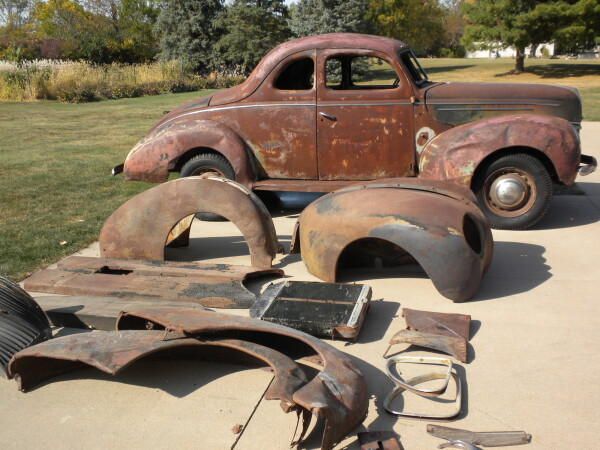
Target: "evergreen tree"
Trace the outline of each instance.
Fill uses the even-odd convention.
[[[288,39],[291,34],[287,24],[288,9],[283,0],[234,0],[233,4],[227,8],[215,21],[216,26],[223,30],[223,34],[217,43],[216,49],[220,56],[221,63],[229,67],[234,67],[244,74],[248,74],[269,50]]]
[[[220,36],[219,30],[215,28],[214,20],[223,9],[223,0],[167,0],[162,5],[154,30],[160,39],[159,44],[160,51],[159,58],[167,60],[177,59],[192,66],[196,71],[203,72],[214,67],[214,46]]]
[[[366,4],[365,0],[301,0],[292,6],[291,17],[289,21],[290,29],[295,37],[300,37],[319,34],[337,32],[352,32],[359,33],[366,32],[368,28],[365,18]]]

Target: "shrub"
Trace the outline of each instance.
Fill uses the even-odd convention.
[[[227,88],[240,83],[245,79],[234,72],[229,73],[223,72],[210,74],[206,77],[201,77],[193,73],[190,68],[176,61],[162,62],[147,64],[112,64],[96,65],[84,62],[41,60],[23,62],[17,65],[0,60],[0,101],[29,101],[43,99],[74,103],[193,91],[203,89]]]

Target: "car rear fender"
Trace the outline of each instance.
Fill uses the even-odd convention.
[[[158,128],[148,136],[140,141],[130,152],[126,159],[124,167],[125,180],[129,180],[153,182],[166,182],[170,172],[176,169],[182,157],[191,156],[205,152],[219,153],[228,160],[234,170],[235,181],[251,189],[254,178],[254,173],[246,145],[242,139],[232,129],[221,123],[209,120],[187,120],[167,124]]]
[[[421,177],[451,181],[469,188],[474,173],[484,159],[495,153],[505,149],[528,148],[530,153],[541,152],[550,162],[553,170],[551,174],[556,175],[557,181],[569,186],[574,182],[580,162],[581,151],[578,137],[572,125],[566,120],[556,117],[533,115],[511,115],[480,120],[455,127],[440,134],[424,147],[419,156],[419,173]]]

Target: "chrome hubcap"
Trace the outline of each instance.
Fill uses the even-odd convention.
[[[508,174],[495,179],[490,190],[490,195],[492,202],[501,208],[509,210],[516,209],[520,207],[526,196],[527,192],[527,186],[524,181],[517,174]]]

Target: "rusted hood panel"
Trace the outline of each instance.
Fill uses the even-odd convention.
[[[581,100],[576,89],[566,87],[536,84],[496,83],[442,83],[434,86],[427,90],[425,99],[428,111],[437,120],[441,122],[455,125],[469,122],[483,118],[509,114],[538,114],[559,117],[572,122],[581,122],[582,118]]]

